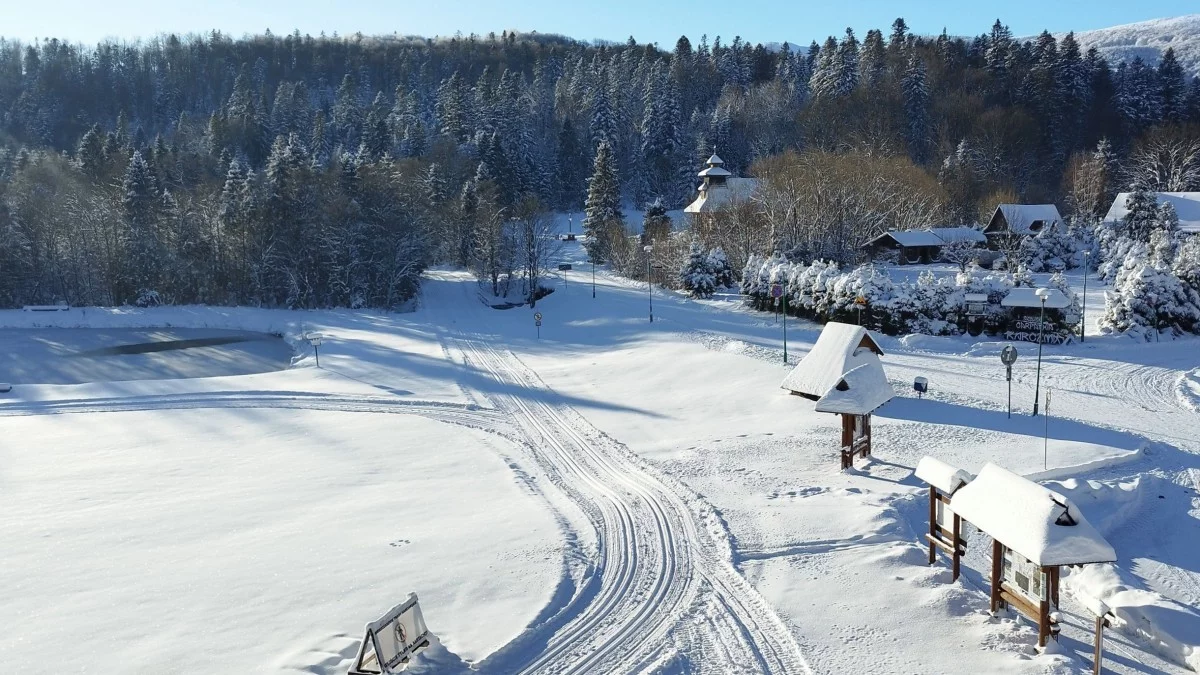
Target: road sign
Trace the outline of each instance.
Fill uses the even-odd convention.
[[[536,322],[540,322],[541,321],[543,317],[541,313],[537,312],[534,316]]]
[[[536,320],[538,321],[535,321],[535,325],[539,327],[543,324],[542,323],[540,320]]]
[[[855,303],[859,305],[867,305],[867,298],[861,295],[860,295],[855,298]]]
[[[1011,345],[1006,345],[1002,351],[1000,356],[1003,364],[1010,367],[1014,364],[1018,357],[1018,353],[1015,347]]]
[[[771,292],[772,298],[780,298],[783,293],[783,289],[781,284],[776,283],[772,287]]]

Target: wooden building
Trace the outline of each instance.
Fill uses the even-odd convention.
[[[786,377],[781,386],[796,395],[816,401],[815,411],[841,415],[841,465],[843,469],[852,466],[854,456],[868,456],[871,452],[871,414],[894,396],[894,391],[887,379],[879,357],[883,351],[863,327],[831,321],[826,325],[813,348]]]
[[[925,536],[929,547],[929,565],[935,564],[938,549],[951,557],[952,581],[957,580],[960,574],[961,560],[966,551],[966,541],[962,535],[962,518],[950,508],[951,496],[974,478],[971,474],[927,455],[921,459],[915,471],[916,477],[928,484],[930,489],[929,518],[930,532]]]
[[[871,239],[862,246],[870,259],[878,258],[892,251],[896,252],[897,264],[927,264],[941,259],[942,247],[952,243],[965,242],[983,245],[987,243],[987,238],[981,231],[970,227],[941,227],[918,230],[890,230]]]
[[[1062,495],[989,462],[981,470],[978,476],[956,491],[948,503],[951,511],[972,524],[993,540],[990,580],[991,611],[1009,606],[1038,625],[1038,647],[1044,647],[1049,637],[1057,635],[1058,627],[1051,614],[1059,605],[1060,568],[1116,561],[1115,550],[1084,517],[1079,508]]]
[[[1055,223],[1061,224],[1063,220],[1054,204],[999,204],[983,231],[991,242],[1007,236],[1023,236],[1035,234]]]

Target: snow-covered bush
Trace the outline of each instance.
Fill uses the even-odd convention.
[[[164,304],[158,291],[150,289],[140,289],[135,300],[135,305],[142,308],[151,307],[157,307]]]

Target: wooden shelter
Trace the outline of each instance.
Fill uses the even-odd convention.
[[[936,553],[939,548],[951,558],[952,581],[956,581],[960,575],[961,559],[966,551],[966,541],[962,536],[961,517],[949,507],[952,496],[957,490],[971,481],[974,477],[964,470],[952,466],[934,458],[927,456],[921,459],[915,471],[916,477],[929,485],[930,489],[929,518],[930,532],[925,536],[929,546],[929,565],[936,563]]]
[[[983,231],[991,240],[996,237],[1033,235],[1055,223],[1063,223],[1062,218],[1054,204],[999,204]]]
[[[1062,495],[989,462],[982,469],[977,477],[958,489],[950,499],[949,508],[993,539],[991,581],[991,611],[1008,606],[1038,624],[1038,646],[1043,648],[1050,636],[1057,636],[1058,627],[1051,615],[1051,608],[1058,608],[1060,568],[1064,567],[1116,561],[1115,550],[1084,517],[1078,508]]]
[[[964,242],[979,244],[987,244],[987,238],[981,231],[970,227],[940,227],[920,230],[890,230],[881,234],[866,242],[862,247],[872,259],[880,257],[885,251],[896,251],[897,261],[900,265],[922,263],[927,264],[940,259],[942,248],[949,244]]]
[[[786,377],[781,386],[794,394],[817,401],[815,411],[841,415],[841,468],[851,467],[855,455],[868,456],[871,452],[871,413],[894,396],[894,391],[887,380],[879,356],[883,351],[863,327],[831,321],[826,325],[813,348]]]

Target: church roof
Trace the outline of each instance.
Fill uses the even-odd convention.
[[[723,160],[714,152],[707,161],[706,163],[711,166],[718,166],[724,164]]]

